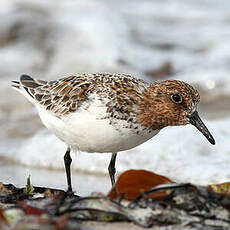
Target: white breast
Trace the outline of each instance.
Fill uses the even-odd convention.
[[[117,152],[122,151],[133,148],[139,145],[148,140],[159,132],[159,130],[154,131],[150,132],[146,130],[140,129],[139,135],[133,130],[129,128],[125,128],[127,122],[123,120],[119,120],[117,126],[115,127],[111,125],[109,119],[100,119],[106,114],[106,110],[105,106],[98,101],[90,105],[87,109],[80,109],[60,119],[54,116],[47,111],[40,107],[38,107],[39,114],[44,125],[69,146],[73,149],[89,152],[97,152],[101,153],[108,152]]]

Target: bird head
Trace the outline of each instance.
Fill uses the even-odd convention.
[[[197,108],[200,101],[200,97],[198,92],[195,88],[188,84],[182,81],[172,80],[167,80],[165,81],[152,83],[150,87],[146,89],[145,96],[139,107],[140,110],[138,118],[140,123],[145,126],[154,129],[160,129],[167,126],[173,126],[191,124],[195,126],[208,140],[211,144],[215,144],[215,141],[211,134],[205,125],[202,121],[198,113]]]

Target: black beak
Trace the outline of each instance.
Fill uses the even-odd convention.
[[[197,128],[208,140],[211,144],[215,145],[215,141],[213,137],[205,125],[202,121],[197,111],[194,112],[190,115],[188,116],[189,120],[189,122]]]

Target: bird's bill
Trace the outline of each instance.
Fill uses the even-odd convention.
[[[198,112],[196,111],[194,112],[190,115],[188,116],[189,120],[189,122],[197,128],[208,140],[211,144],[215,145],[215,140],[203,122],[199,116]]]

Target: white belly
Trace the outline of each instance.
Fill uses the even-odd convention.
[[[101,153],[110,152],[117,152],[127,150],[135,147],[139,145],[148,140],[159,132],[159,130],[153,131],[150,134],[149,131],[142,131],[138,134],[133,130],[129,128],[124,128],[124,121],[120,121],[120,126],[115,128],[113,125],[109,124],[109,119],[99,119],[95,114],[90,111],[86,110],[81,110],[75,113],[73,113],[61,119],[53,116],[48,112],[38,107],[40,116],[42,121],[48,129],[55,133],[57,137],[58,137],[67,144],[70,148],[83,151],[90,152],[97,152]]]

